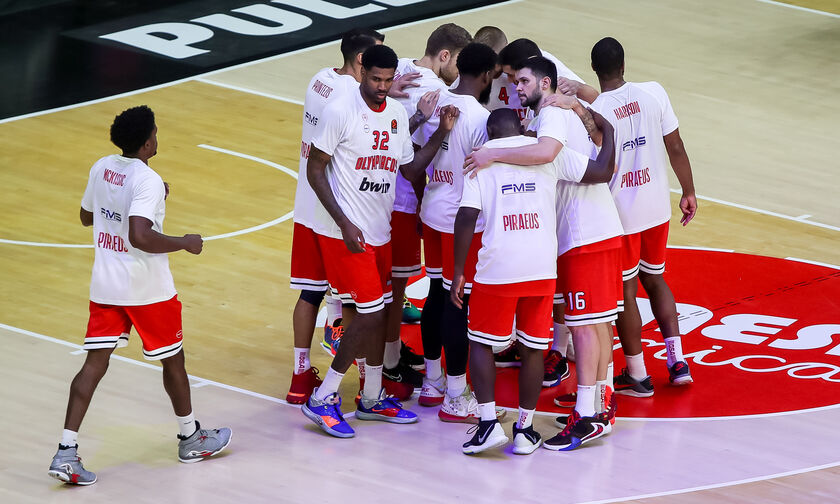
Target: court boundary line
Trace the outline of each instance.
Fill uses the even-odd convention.
[[[807,473],[840,466],[840,461],[787,471],[726,482],[718,483],[632,496],[617,497],[584,502],[580,504],[608,504],[625,501],[698,492],[705,490],[735,486]],[[260,393],[188,374],[188,378],[194,381],[190,383],[190,388],[199,388],[210,385],[226,390],[274,403],[287,405],[300,410],[300,405],[291,404],[284,400]],[[0,329],[48,342],[54,343],[77,350],[82,350],[81,345],[6,324],[0,322]],[[130,364],[162,372],[162,367],[146,362],[119,355],[112,354],[111,358]],[[345,415],[345,417],[354,417],[353,411]]]
[[[821,15],[828,17],[836,18],[840,18],[840,14],[837,14],[829,12],[787,3],[770,0],[756,0],[757,2],[784,7],[805,12]]]
[[[6,118],[0,120],[0,124],[83,107],[147,92],[153,91],[196,80],[205,77],[262,63],[268,62],[340,43],[340,38],[338,39],[291,51],[210,71],[192,76],[114,95],[63,106]],[[477,7],[454,13],[444,14],[429,18],[410,22],[380,29],[379,32],[384,32],[451,17],[469,14],[493,8],[519,3],[524,0],[509,0],[499,3]]]

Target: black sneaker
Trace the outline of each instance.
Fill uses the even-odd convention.
[[[401,343],[400,356],[400,362],[418,371],[423,371],[425,368],[425,360],[423,355],[420,355],[414,352],[412,348],[403,343]]]
[[[692,383],[693,381],[688,364],[684,361],[678,361],[668,368],[669,374],[669,380],[672,385],[684,385]]]
[[[495,361],[495,365],[497,368],[516,367],[521,367],[521,360],[515,344],[494,355]]]
[[[654,389],[651,383],[650,375],[641,380],[637,380],[630,376],[628,369],[624,368],[620,374],[614,377],[614,393],[636,397],[651,397],[654,393]]]
[[[512,431],[513,435],[513,453],[525,455],[533,453],[542,443],[541,435],[533,429],[533,425],[523,429],[519,429],[516,424],[519,422],[514,422]]]
[[[564,380],[570,376],[570,372],[567,359],[560,354],[557,350],[550,350],[544,361],[544,376],[542,384],[543,387],[553,387],[560,384]]]
[[[607,430],[602,420],[598,416],[586,417],[581,417],[575,410],[569,417],[565,428],[558,434],[543,443],[544,448],[556,451],[569,451],[575,449],[584,444],[600,437],[606,434]]]
[[[469,430],[467,434],[474,433],[471,439],[462,445],[463,453],[468,454],[475,454],[497,446],[501,446],[509,441],[503,430],[498,420],[492,420],[490,421],[481,421]]]
[[[424,375],[400,361],[397,366],[397,367],[390,369],[383,367],[383,377],[398,383],[406,383],[411,385],[415,388],[419,388],[422,387]]]

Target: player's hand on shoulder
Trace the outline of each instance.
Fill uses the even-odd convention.
[[[363,234],[361,230],[349,221],[340,227],[342,234],[343,240],[348,249],[352,253],[360,253],[365,251],[365,242]]]
[[[435,91],[430,91],[424,94],[418,102],[417,106],[417,110],[423,114],[425,121],[431,118],[435,110],[435,108],[439,99],[440,90],[433,90]]]
[[[479,170],[487,167],[494,162],[491,149],[483,146],[479,148],[474,147],[472,153],[465,158],[463,175],[469,174],[470,178],[474,178],[477,174]]]
[[[388,96],[395,98],[409,98],[408,92],[403,91],[407,88],[412,87],[418,87],[420,86],[419,82],[415,82],[422,75],[418,72],[411,72],[402,75],[397,79],[394,80],[390,89],[389,88]]]
[[[580,82],[562,77],[559,77],[557,81],[557,90],[563,94],[571,96],[576,96],[579,88],[581,84]]]
[[[563,94],[559,94],[555,93],[546,97],[542,106],[541,105],[541,109],[543,108],[552,106],[565,109],[571,109],[578,101],[575,96],[570,96]]]
[[[196,255],[201,253],[203,248],[203,240],[200,234],[186,234],[183,236],[184,242],[184,249],[188,252]]]
[[[440,109],[440,128],[446,131],[450,131],[454,126],[456,120],[460,113],[459,109],[453,105],[446,105]]]

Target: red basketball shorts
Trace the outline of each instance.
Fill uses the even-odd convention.
[[[622,274],[624,282],[630,280],[636,276],[639,270],[649,274],[664,274],[665,267],[669,221],[662,224],[634,234],[623,236],[622,241]]]
[[[417,230],[418,218],[416,213],[407,213],[393,210],[391,220],[392,271],[392,277],[408,278],[420,274],[421,270],[421,240]]]
[[[371,313],[382,309],[392,301],[391,282],[391,266],[392,254],[390,242],[380,246],[366,245],[363,253],[350,253],[343,240],[317,235],[319,244],[325,260],[326,274],[334,296],[338,296],[344,303],[355,302],[358,313]]]
[[[293,239],[291,257],[291,264],[290,287],[294,289],[326,292],[329,287],[320,246],[315,232],[301,223],[294,222]]]
[[[474,283],[468,307],[468,338],[472,341],[490,346],[505,346],[510,344],[513,338],[514,319],[516,324],[515,332],[517,340],[527,347],[542,350],[547,350],[551,342],[552,312],[552,301],[555,281],[550,279],[511,284],[493,285]]]
[[[130,331],[133,325],[142,341],[144,358],[148,360],[161,360],[177,354],[182,348],[182,323],[181,312],[182,306],[176,295],[169,300],[147,305],[129,306],[106,305],[90,301],[89,306],[90,314],[83,349],[88,350],[118,348],[127,346]]]
[[[620,265],[621,241],[620,236],[572,249],[558,257],[556,293],[563,294],[565,305],[565,326],[578,326],[609,322],[616,320],[618,311],[623,310],[623,289]]]

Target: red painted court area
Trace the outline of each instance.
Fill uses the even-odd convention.
[[[669,249],[665,276],[676,298],[684,349],[695,383],[684,388],[669,385],[661,334],[645,298],[637,299],[644,323],[643,332],[647,368],[656,391],[652,398],[618,397],[618,416],[623,417],[661,418],[713,417],[776,413],[840,404],[840,270],[796,261],[744,254],[699,250]],[[506,368],[498,371],[496,391],[498,405],[516,408],[518,369]],[[575,390],[574,365],[572,375],[559,386],[543,390],[538,406],[539,411],[565,413],[551,402],[555,396]],[[407,341],[418,350],[422,347],[419,326],[403,326],[403,333]],[[614,352],[616,375],[624,365],[622,352],[618,349]],[[423,300],[412,300],[422,307]]]

